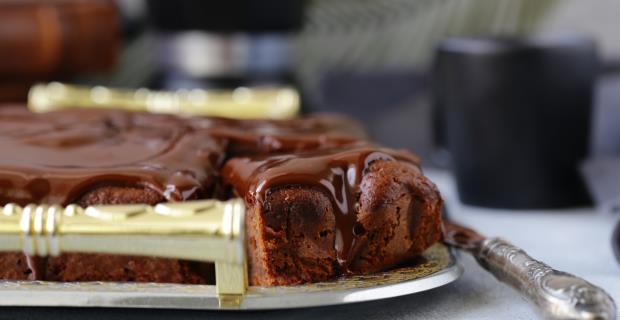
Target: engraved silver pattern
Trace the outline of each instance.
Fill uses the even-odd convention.
[[[582,279],[568,273],[556,270],[545,264],[530,257],[527,253],[515,246],[499,238],[488,238],[483,244],[476,256],[477,260],[499,280],[510,285],[519,291],[524,293],[526,297],[538,306],[543,316],[552,319],[615,319],[616,313],[616,307],[612,298],[602,289]]]

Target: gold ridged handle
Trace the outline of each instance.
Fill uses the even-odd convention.
[[[44,112],[69,108],[93,108],[116,109],[157,113],[178,114],[205,116],[214,116],[241,119],[261,118],[280,119],[287,119],[296,116],[300,109],[300,100],[298,92],[294,88],[284,87],[270,87],[248,88],[242,87],[232,90],[209,89],[209,90],[198,89],[170,91],[155,91],[143,88],[135,90],[114,89],[101,86],[89,87],[70,85],[57,82],[53,82],[46,84],[38,84],[31,87],[28,99],[28,107],[35,112]]]
[[[244,202],[240,198],[227,201],[208,200],[159,204],[155,206],[141,205],[103,205],[84,208],[74,205],[65,207],[44,205],[28,205],[23,207],[13,204],[4,205],[0,218],[0,251],[21,251],[30,256],[55,256],[65,252],[99,253],[154,256],[215,262],[216,270],[216,285],[222,306],[237,306],[247,286],[244,221],[245,211]]]

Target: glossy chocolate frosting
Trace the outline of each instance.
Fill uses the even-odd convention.
[[[319,149],[343,145],[367,138],[365,131],[358,123],[346,117],[334,114],[316,114],[306,117],[287,120],[239,120],[216,118],[193,118],[192,122],[196,127],[207,130],[215,137],[229,142],[227,152],[227,157],[259,155]]]
[[[79,198],[85,191],[102,186],[128,186],[146,188],[155,191],[168,201],[180,201],[201,196],[214,181],[213,176],[223,159],[222,147],[207,132],[195,129],[180,119],[168,116],[97,110],[63,111],[46,114],[34,114],[22,109],[8,108],[0,112],[0,144],[2,148],[0,159],[0,203],[15,202],[22,204],[33,203],[68,204]]]
[[[348,266],[354,261],[362,244],[356,242],[361,232],[357,219],[359,194],[363,176],[375,160],[402,161],[418,166],[420,160],[409,152],[386,149],[364,143],[356,143],[345,146],[323,149],[307,152],[261,157],[234,158],[227,162],[222,171],[223,180],[233,187],[237,195],[245,196],[245,200],[248,205],[252,204],[256,201],[264,203],[269,190],[282,187],[293,186],[313,187],[322,190],[332,201],[335,214],[336,230],[335,246],[338,262],[344,270],[348,270]]]
[[[35,114],[22,107],[1,107],[0,112],[0,205],[12,202],[20,204],[39,203],[66,205],[77,201],[89,191],[106,186],[143,188],[156,192],[163,201],[180,201],[197,198],[213,197],[211,191],[219,176],[219,170],[226,158],[239,155],[259,155],[331,147],[350,143],[366,136],[360,126],[346,118],[330,115],[321,115],[285,121],[249,120],[244,121],[214,118],[183,118],[167,115],[159,115],[109,110],[81,109]],[[45,263],[44,259],[28,258],[31,279],[42,279]],[[345,224],[347,207],[341,215]],[[347,201],[348,197],[339,195],[341,201]],[[346,207],[350,203],[340,203]],[[346,238],[345,247],[350,240]]]

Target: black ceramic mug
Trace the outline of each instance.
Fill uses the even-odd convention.
[[[578,163],[587,156],[594,80],[599,69],[595,42],[588,38],[577,36],[544,38],[453,38],[442,41],[437,49],[433,75],[438,132],[443,143],[450,153],[461,202],[472,205],[506,208],[547,208],[586,205],[589,200],[578,172]]]

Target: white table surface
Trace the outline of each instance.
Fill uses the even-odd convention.
[[[616,301],[620,301],[620,266],[614,258],[611,246],[611,233],[619,217],[598,213],[592,208],[582,208],[566,210],[533,210],[523,211],[488,209],[462,205],[458,200],[451,176],[444,172],[427,170],[426,174],[438,185],[445,200],[451,218],[460,223],[474,227],[480,232],[489,236],[500,236],[522,248],[532,256],[558,269],[575,274],[607,290]],[[530,305],[511,289],[499,283],[476,264],[474,260],[465,255],[461,255],[466,270],[463,277],[453,285],[455,301],[447,302],[438,309],[427,311],[430,318],[445,319],[531,319],[537,317]]]

